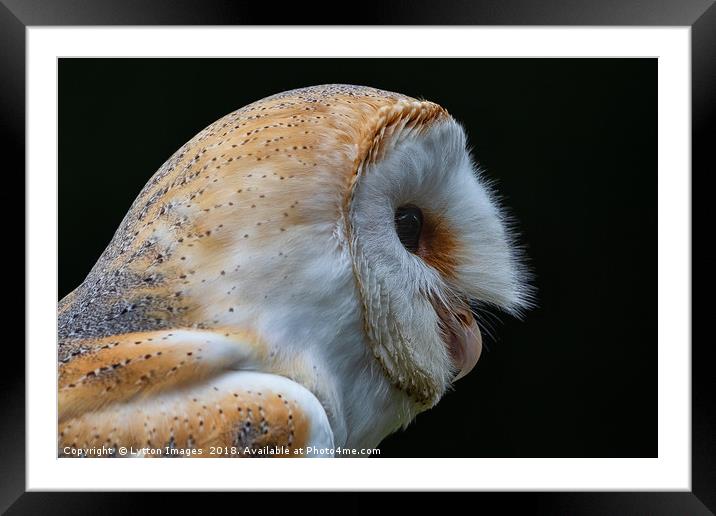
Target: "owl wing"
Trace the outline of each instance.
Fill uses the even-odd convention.
[[[191,330],[178,330],[127,334],[90,341],[76,341],[61,348],[59,371],[59,433],[58,452],[60,456],[76,456],[83,450],[90,456],[98,450],[127,454],[138,456],[309,456],[318,454],[318,448],[333,448],[333,435],[326,413],[317,398],[300,384],[280,375],[258,372],[264,352],[250,336],[239,333]]]

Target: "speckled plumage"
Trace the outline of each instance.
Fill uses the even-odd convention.
[[[177,151],[154,175],[136,199],[108,247],[81,286],[61,301],[59,311],[60,360],[71,347],[64,342],[132,331],[162,329],[181,325],[211,327],[215,320],[196,321],[188,298],[181,291],[192,283],[217,279],[206,273],[199,279],[196,268],[185,257],[200,248],[208,252],[223,244],[228,232],[223,224],[228,213],[241,229],[230,237],[249,239],[268,237],[300,223],[305,213],[296,190],[285,196],[282,182],[304,182],[320,167],[329,167],[335,181],[351,184],[359,161],[372,146],[375,135],[375,127],[397,102],[416,103],[413,99],[389,92],[347,85],[329,85],[277,94],[228,114],[203,130]],[[219,275],[227,270],[212,271]],[[338,210],[340,205],[326,207]]]
[[[446,111],[436,104],[366,87],[327,85],[280,93],[228,114],[197,134],[162,166],[139,194],[104,253],[83,283],[59,303],[60,445],[79,446],[109,442],[120,445],[150,443],[183,447],[240,444],[257,447],[267,444],[301,446],[320,433],[319,441],[340,444],[373,443],[437,401],[445,388],[443,377],[435,377],[401,335],[401,322],[387,334],[379,329],[382,309],[376,302],[373,269],[355,228],[362,224],[355,213],[357,184],[405,143],[418,140],[435,125],[454,124]],[[431,271],[456,284],[460,278],[460,240],[448,229],[435,234],[433,247],[420,256]],[[246,370],[290,380],[269,380],[262,401],[244,388]],[[395,410],[395,416],[375,424],[354,422],[365,410]],[[346,400],[354,378],[369,407],[358,409]],[[330,421],[331,440],[327,438],[313,403],[314,394]],[[511,261],[509,242],[500,226],[495,234],[506,241],[494,258]],[[518,294],[509,293],[504,304],[521,304]],[[246,424],[263,427],[260,432],[246,430]],[[444,348],[434,360],[448,360]]]

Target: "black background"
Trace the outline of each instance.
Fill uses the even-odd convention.
[[[139,190],[170,154],[206,125],[230,111],[273,93],[301,86],[333,82],[364,84],[433,100],[443,105],[465,125],[476,158],[496,184],[517,223],[535,274],[539,305],[520,322],[503,315],[492,331],[496,338],[477,366],[436,408],[420,416],[407,430],[390,437],[381,444],[382,456],[569,457],[644,457],[657,455],[657,174],[657,59],[240,59],[173,60],[155,59],[60,59],[59,76],[59,298],[81,282],[103,250]]]

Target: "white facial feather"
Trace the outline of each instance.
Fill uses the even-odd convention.
[[[430,298],[438,298],[448,305],[457,297],[470,299],[514,313],[528,305],[530,295],[520,258],[495,197],[479,176],[466,149],[464,131],[455,121],[436,124],[423,134],[410,136],[399,141],[380,162],[364,170],[357,186],[352,209],[356,253],[360,254],[361,271],[370,292],[369,315],[378,340],[379,353],[389,362],[388,369],[395,368],[400,381],[407,370],[420,370],[436,381],[439,397],[448,386],[454,373],[438,324],[438,318]],[[454,252],[456,277],[446,278],[419,257],[407,251],[398,238],[394,224],[395,209],[408,203],[435,214],[441,222],[440,231],[449,231],[457,242]],[[409,344],[405,347],[397,340],[404,340]]]

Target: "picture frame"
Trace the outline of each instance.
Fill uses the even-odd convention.
[[[605,2],[595,5],[588,2],[557,2],[535,11],[527,2],[470,2],[434,3],[414,2],[405,10],[405,4],[395,3],[360,10],[353,21],[360,25],[457,25],[640,26],[691,26],[692,121],[692,178],[703,176],[716,168],[710,147],[714,139],[714,92],[716,88],[713,66],[716,61],[716,9],[711,1],[675,2]],[[261,25],[271,19],[271,25],[296,24],[340,25],[342,20],[325,17],[320,20],[311,14],[274,13],[271,9],[240,3],[180,1],[170,7],[156,3],[131,4],[109,1],[96,1],[89,5],[78,1],[5,1],[0,7],[1,46],[7,50],[0,55],[5,84],[1,86],[5,142],[9,144],[12,170],[19,172],[25,168],[25,30],[33,26],[185,25]],[[666,492],[536,493],[472,493],[478,500],[465,502],[507,509],[525,507],[544,513],[592,514],[597,513],[708,514],[716,510],[714,457],[713,384],[709,344],[695,338],[692,342],[692,455],[691,460],[692,488],[691,492]],[[0,447],[0,458],[5,474],[0,507],[16,514],[44,512],[50,506],[53,513],[88,511],[100,505],[118,513],[127,512],[143,505],[149,495],[99,494],[25,492],[25,451],[27,446],[25,420],[24,352],[15,346],[5,362],[3,408],[6,429],[4,442],[13,444]],[[178,496],[177,500],[183,505],[187,496]]]

